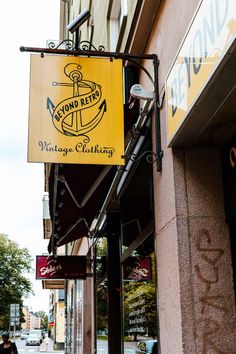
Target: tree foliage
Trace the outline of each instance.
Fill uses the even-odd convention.
[[[98,287],[96,292],[97,296],[97,329],[100,330],[104,330],[108,325],[107,303],[107,287],[106,282],[104,282]]]
[[[125,284],[124,289],[124,327],[125,333],[128,333],[130,327],[139,327],[143,326],[145,329],[145,333],[148,333],[149,336],[155,337],[157,333],[156,332],[157,319],[156,304],[156,293],[155,286],[154,282],[140,282],[130,281]],[[135,325],[130,325],[129,320],[136,318],[144,317],[142,325],[139,324]],[[138,311],[143,310],[140,315],[130,316],[132,311]],[[133,333],[136,339],[137,334],[144,334],[141,332],[137,331]],[[134,307],[131,306],[135,303],[138,305]],[[140,302],[140,305],[137,304]],[[142,302],[139,301],[142,300]]]
[[[46,313],[44,312],[46,311],[40,311],[36,312],[36,314],[40,319],[41,317],[41,329],[47,330],[48,328],[48,317]]]
[[[33,293],[32,284],[28,278],[26,278],[25,274],[32,272],[31,259],[29,252],[26,248],[19,248],[16,242],[10,240],[6,234],[0,234],[0,265],[1,263],[0,272],[0,328],[8,328],[9,324],[10,310],[10,304],[18,304],[23,305],[23,297],[27,296],[31,293]]]
[[[106,247],[107,247],[105,238],[102,238],[98,240],[97,247],[97,261],[96,265],[97,283],[97,287],[96,291],[97,297],[97,328],[98,330],[102,330],[107,327],[108,323],[107,310],[107,288],[106,281],[102,281],[102,278],[105,273],[106,269],[105,270]]]

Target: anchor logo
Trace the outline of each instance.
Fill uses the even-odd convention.
[[[67,98],[60,102],[55,106],[49,97],[47,99],[47,108],[49,111],[52,118],[52,121],[56,129],[61,133],[67,136],[84,136],[87,142],[91,141],[87,134],[87,133],[95,128],[101,121],[106,110],[106,100],[104,99],[98,108],[96,115],[88,121],[83,120],[83,110],[89,109],[94,106],[100,103],[102,96],[101,86],[94,82],[87,80],[83,80],[83,76],[81,72],[82,66],[75,63],[69,63],[64,68],[64,74],[72,81],[63,83],[57,82],[52,83],[53,86],[65,86],[73,88],[73,96]]]

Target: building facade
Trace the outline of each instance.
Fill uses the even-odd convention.
[[[25,321],[26,322],[22,323],[22,329],[28,331],[30,330],[30,313],[28,307],[26,307],[24,306],[22,310],[23,310],[23,313]]]
[[[41,318],[39,317],[31,311],[29,309],[27,306],[23,306],[23,311],[25,322],[22,323],[22,329],[28,331],[32,329],[40,329],[41,327]]]
[[[235,241],[235,141],[236,127],[234,98],[236,77],[235,69],[236,6],[234,0],[177,0],[112,0],[72,1],[61,1],[61,39],[74,39],[81,50],[90,50],[105,49],[110,60],[122,59],[124,83],[125,167],[70,164],[52,165],[48,175],[52,222],[55,222],[53,200],[58,205],[57,218],[60,228],[55,223],[49,246],[49,252],[54,252],[56,248],[66,243],[66,255],[87,255],[87,280],[70,280],[65,283],[66,353],[93,353],[97,351],[101,332],[107,339],[107,352],[113,354],[124,353],[128,342],[135,343],[144,337],[157,339],[159,354],[204,354],[211,353],[232,354],[236,352],[235,270],[236,266]],[[72,34],[66,28],[84,9],[90,10],[90,17]],[[135,84],[141,85],[135,95],[130,95],[130,89]],[[126,269],[136,270],[135,275],[126,274]],[[146,279],[141,277],[140,272],[151,275]],[[145,268],[143,260],[153,265]]]

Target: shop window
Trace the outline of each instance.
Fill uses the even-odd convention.
[[[59,289],[58,300],[60,301],[64,301],[65,299],[65,290],[63,289]]]
[[[152,346],[157,344],[157,326],[158,322],[156,297],[156,270],[155,263],[154,240],[153,232],[147,237],[146,237],[123,263],[123,339],[125,352],[132,347],[134,351],[139,346]],[[96,313],[97,335],[97,348],[101,350],[107,350],[108,333],[107,329],[108,325],[107,300],[108,295],[107,290],[106,267],[106,238],[98,240],[97,247],[97,264],[96,271],[97,275],[96,298]],[[141,340],[145,337],[145,341]]]
[[[96,309],[96,313],[97,335],[99,340],[99,338],[103,339],[103,337],[107,338],[108,317],[107,312],[107,292],[106,269],[106,246],[107,248],[106,238],[100,238],[97,243],[96,248],[97,255],[96,258]]]
[[[66,334],[68,352],[71,353],[73,353],[74,348],[73,344],[74,346],[74,291],[73,286],[68,296],[68,301],[67,306],[68,304],[67,313],[67,336]]]
[[[235,303],[236,305],[236,136],[231,141],[226,144],[222,149],[222,171],[223,179],[224,197],[225,215],[225,219],[229,226],[230,232],[231,254],[232,260],[232,264],[234,287]]]
[[[157,304],[156,271],[155,243],[154,228],[153,195],[153,165],[149,163],[142,157],[152,150],[151,141],[151,133],[146,126],[146,137],[140,144],[138,152],[140,157],[125,173],[117,188],[117,192],[119,201],[119,210],[121,217],[121,232],[120,236],[122,249],[121,259],[122,273],[122,285],[120,294],[123,301],[123,339],[124,353],[129,352],[131,347],[133,352],[138,351],[138,346],[143,346],[152,347],[151,352],[155,352],[158,340],[158,317]],[[105,223],[103,228],[97,236],[95,254],[96,264],[95,268],[96,276],[95,296],[96,300],[97,350],[107,352],[108,342],[108,305],[108,296],[112,296],[112,294],[108,294],[106,268],[107,245],[106,236],[110,236]],[[109,258],[107,264],[110,265]]]
[[[127,342],[132,341],[136,342],[141,340],[144,337],[150,341],[157,339],[157,320],[156,297],[156,278],[154,244],[153,235],[150,235],[132,254],[123,264],[123,273],[126,274],[123,285],[124,291],[124,341]],[[148,344],[146,342],[139,342],[140,346]],[[126,269],[127,261],[129,262],[128,273]]]
[[[76,294],[76,324],[75,343],[76,353],[78,354],[82,354],[82,311],[83,291],[83,280],[75,280]]]

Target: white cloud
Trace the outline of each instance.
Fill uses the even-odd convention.
[[[46,253],[48,241],[43,240],[42,207],[42,198],[44,189],[43,164],[27,164],[28,109],[29,97],[29,85],[30,53],[19,51],[20,46],[37,47],[45,47],[47,39],[59,39],[59,18],[60,0],[14,0],[2,2],[0,16],[1,46],[1,85],[0,126],[0,233],[5,233],[21,247],[26,247],[34,259],[36,254]],[[35,279],[35,274],[30,277],[34,285],[35,296],[28,299],[25,303],[35,311],[40,310],[48,311],[48,290],[43,290],[41,281]]]

